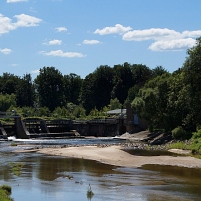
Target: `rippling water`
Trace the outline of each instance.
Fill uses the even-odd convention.
[[[140,168],[121,168],[93,161],[81,159],[75,159],[63,157],[47,156],[35,153],[15,153],[11,151],[18,148],[9,146],[10,142],[0,142],[0,184],[9,184],[12,188],[12,196],[15,201],[81,201],[91,200],[87,196],[87,192],[89,183],[95,195],[91,199],[93,201],[124,201],[150,201],[169,200],[173,201],[180,200],[185,201],[200,200],[201,194],[200,190],[201,176],[201,170],[177,167],[153,165],[147,165]],[[23,165],[20,176],[13,175],[10,164],[11,162],[16,163],[21,162]],[[113,143],[112,139],[94,139],[89,141],[94,144],[105,143]],[[55,140],[45,141],[37,142],[47,145],[54,145]],[[77,140],[66,140],[58,144],[73,143],[78,143]],[[22,143],[31,145],[36,143],[28,141]],[[80,140],[80,143],[86,144],[86,141]],[[23,141],[15,142],[21,144]],[[70,175],[73,179],[68,179]]]

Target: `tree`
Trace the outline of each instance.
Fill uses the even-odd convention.
[[[73,73],[68,74],[70,75],[64,75],[63,82],[64,80],[64,95],[66,102],[71,102],[75,104],[79,104],[80,102],[80,97],[82,84],[82,80],[81,77]]]
[[[141,117],[149,121],[151,126],[155,128],[162,128],[166,130],[170,130],[172,129],[170,121],[171,119],[171,115],[168,110],[168,102],[169,86],[171,82],[172,78],[170,74],[166,73],[151,80],[144,85],[144,87],[139,90],[138,97],[136,97],[132,103],[132,105],[135,109],[139,115]]]
[[[50,111],[53,111],[56,107],[61,106],[64,104],[63,101],[63,77],[61,73],[54,67],[44,67],[41,69],[39,74],[34,81],[37,87],[37,89],[39,97],[40,106],[43,107],[48,107]]]
[[[0,94],[0,111],[6,112],[11,106],[14,107],[16,106],[15,95],[13,94],[10,95],[6,94],[4,95]]]
[[[113,77],[113,69],[108,66],[101,66],[98,68],[92,73],[85,77],[83,81],[81,97],[82,102],[87,114],[89,114],[90,111],[96,107],[99,110],[105,106],[109,104],[111,97],[111,91],[113,87],[112,79]]]
[[[135,85],[134,84],[133,73],[132,75],[130,64],[126,63],[123,64],[125,65],[115,65],[113,71],[114,69],[114,73],[113,84],[114,85],[111,93],[111,97],[112,99],[117,98],[120,102],[122,105],[126,99],[128,95],[128,90]]]
[[[134,84],[135,84],[141,87],[150,79],[151,79],[152,75],[152,72],[150,68],[145,65],[139,64],[134,64],[131,66],[131,70],[133,75],[134,80]]]
[[[91,109],[95,107],[94,100],[95,100],[94,91],[94,77],[92,73],[89,73],[91,74],[87,75],[83,81],[82,85],[81,94],[81,98],[83,107],[86,109],[86,112],[88,115],[91,110]]]
[[[3,75],[0,80],[0,93],[5,94],[10,94],[8,95],[14,94],[16,93],[17,87],[20,81],[20,78],[19,77],[9,73],[3,73]]]
[[[167,73],[167,69],[166,71],[162,66],[156,66],[153,70],[152,68],[152,73],[153,77],[161,76],[162,75],[166,73]]]
[[[31,79],[31,75],[29,74],[25,74],[22,79],[20,79],[18,84],[16,88],[16,98],[17,106],[22,107],[26,106],[29,107],[33,107],[35,99],[35,93],[33,84]]]
[[[111,99],[110,102],[109,106],[108,104],[110,110],[120,109],[122,106],[122,105],[116,97],[115,99]]]
[[[182,70],[184,74],[182,82],[183,81],[184,82],[186,90],[187,90],[187,94],[189,102],[188,114],[185,119],[184,121],[186,126],[188,125],[189,130],[195,131],[196,129],[196,125],[201,124],[201,112],[200,114],[201,108],[201,76],[200,71],[201,73],[201,37],[196,40],[196,45],[192,48],[187,50],[188,56],[184,63]]]

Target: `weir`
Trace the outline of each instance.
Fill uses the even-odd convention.
[[[108,111],[113,115],[116,111],[116,117],[111,118],[99,119],[95,119],[84,121],[79,120],[75,121],[63,119],[53,120],[46,121],[39,118],[27,118],[22,121],[21,117],[14,111],[9,113],[5,112],[0,112],[0,118],[14,118],[14,124],[6,125],[0,124],[0,137],[5,138],[10,136],[14,136],[17,138],[26,139],[43,137],[48,138],[75,138],[88,136],[103,137],[114,137],[118,135],[124,134],[126,132],[138,132],[145,129],[146,126],[142,120],[135,119],[136,115],[132,110],[130,104],[127,104],[127,109],[121,109],[112,111]]]

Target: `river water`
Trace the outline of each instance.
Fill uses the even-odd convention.
[[[155,165],[146,165],[141,168],[123,168],[99,163],[95,161],[80,159],[75,159],[63,157],[49,156],[36,153],[17,153],[12,152],[21,146],[9,146],[12,142],[1,142],[0,144],[0,185],[5,184],[12,186],[12,193],[11,197],[16,201],[86,201],[90,200],[95,201],[144,201],[157,201],[161,200],[182,201],[196,201],[201,200],[201,192],[200,188],[201,180],[201,170],[197,169]],[[14,142],[28,148],[35,144],[45,146],[62,145],[67,143],[70,145],[81,144],[120,143],[110,139],[98,139],[85,140],[81,140],[56,140],[41,140],[33,142],[32,140],[18,141]],[[16,176],[12,170],[11,163],[19,163],[23,164],[20,175]],[[89,188],[89,183],[94,195],[90,197],[86,195]]]

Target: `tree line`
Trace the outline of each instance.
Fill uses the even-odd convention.
[[[105,65],[101,65],[93,72],[89,74],[83,79],[78,75],[73,73],[64,76],[59,70],[54,67],[45,67],[41,68],[37,77],[33,81],[29,73],[21,77],[8,73],[4,73],[0,78],[0,111],[6,111],[14,108],[20,112],[23,116],[44,116],[80,118],[92,115],[104,115],[106,111],[124,106],[126,103],[130,102],[133,108],[137,113],[139,117],[148,120],[150,130],[155,129],[163,129],[166,131],[170,131],[175,128],[180,126],[187,131],[194,131],[201,126],[201,55],[201,38],[198,38],[194,47],[187,50],[187,56],[182,66],[174,72],[170,73],[161,66],[157,66],[151,70],[148,66],[141,64],[131,64],[127,63],[115,65],[112,67]]]

